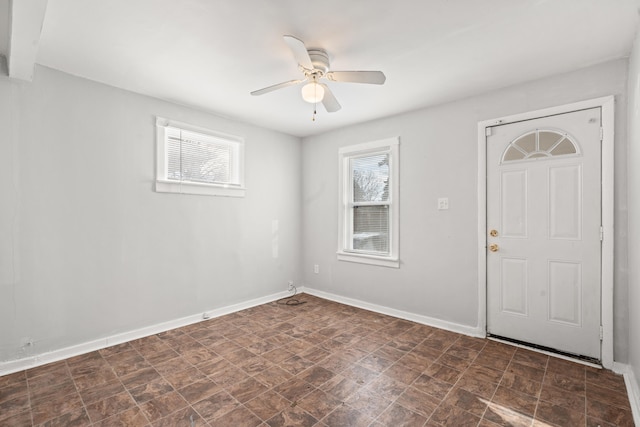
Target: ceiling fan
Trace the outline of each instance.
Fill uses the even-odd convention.
[[[290,86],[306,83],[302,88],[302,96],[305,101],[314,104],[321,101],[327,112],[335,112],[341,109],[341,106],[327,85],[320,80],[325,79],[330,81],[341,82],[375,84],[383,84],[386,78],[382,71],[329,71],[329,57],[326,51],[320,48],[307,48],[302,40],[290,35],[285,35],[284,40],[291,50],[299,66],[300,71],[305,75],[303,79],[292,80],[270,86],[251,92],[251,95],[257,96]]]

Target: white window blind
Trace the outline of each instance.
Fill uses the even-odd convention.
[[[350,159],[353,188],[352,195],[352,241],[351,249],[385,255],[389,255],[389,186],[390,182],[389,169],[389,153],[379,153]]]
[[[157,117],[157,166],[156,191],[163,192],[240,197],[244,197],[244,143],[241,138],[216,132],[190,125]]]
[[[237,154],[237,144],[207,135],[168,126],[166,130],[167,146],[167,179],[172,180],[214,184],[228,184],[239,185],[238,174],[235,167]]]

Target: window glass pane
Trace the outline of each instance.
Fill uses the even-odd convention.
[[[503,161],[511,161],[520,160],[524,158],[525,156],[523,153],[512,146],[513,147],[509,147],[504,157]]]
[[[532,133],[521,137],[513,143],[517,145],[521,148],[526,152],[529,153],[535,151],[536,151],[535,142],[536,137],[535,133]]]
[[[557,145],[552,151],[551,154],[555,156],[560,155],[574,154],[576,153],[576,149],[574,145],[570,140],[566,139],[565,139]]]
[[[385,201],[389,200],[389,153],[380,153],[375,155],[359,157],[351,159],[351,167],[353,179],[353,202],[380,201]]]
[[[389,210],[387,206],[360,206],[353,208],[353,250],[359,250],[387,254],[389,253]]]
[[[539,131],[539,151],[547,151],[552,148],[554,144],[564,137],[562,135],[556,132],[546,131]]]

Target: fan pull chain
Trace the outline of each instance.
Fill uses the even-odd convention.
[[[317,104],[314,104],[314,108],[312,117],[312,121],[316,122],[316,115],[317,113],[316,108]]]

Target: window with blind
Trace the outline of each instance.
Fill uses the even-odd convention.
[[[157,118],[157,168],[156,191],[161,192],[171,192],[193,194],[229,196],[242,197],[244,193],[243,176],[243,142],[241,138],[221,134],[194,126],[165,119]]]
[[[340,148],[341,192],[340,196],[341,202],[338,259],[348,261],[395,267],[399,267],[398,250],[398,230],[399,226],[398,209],[398,138],[389,139]]]

